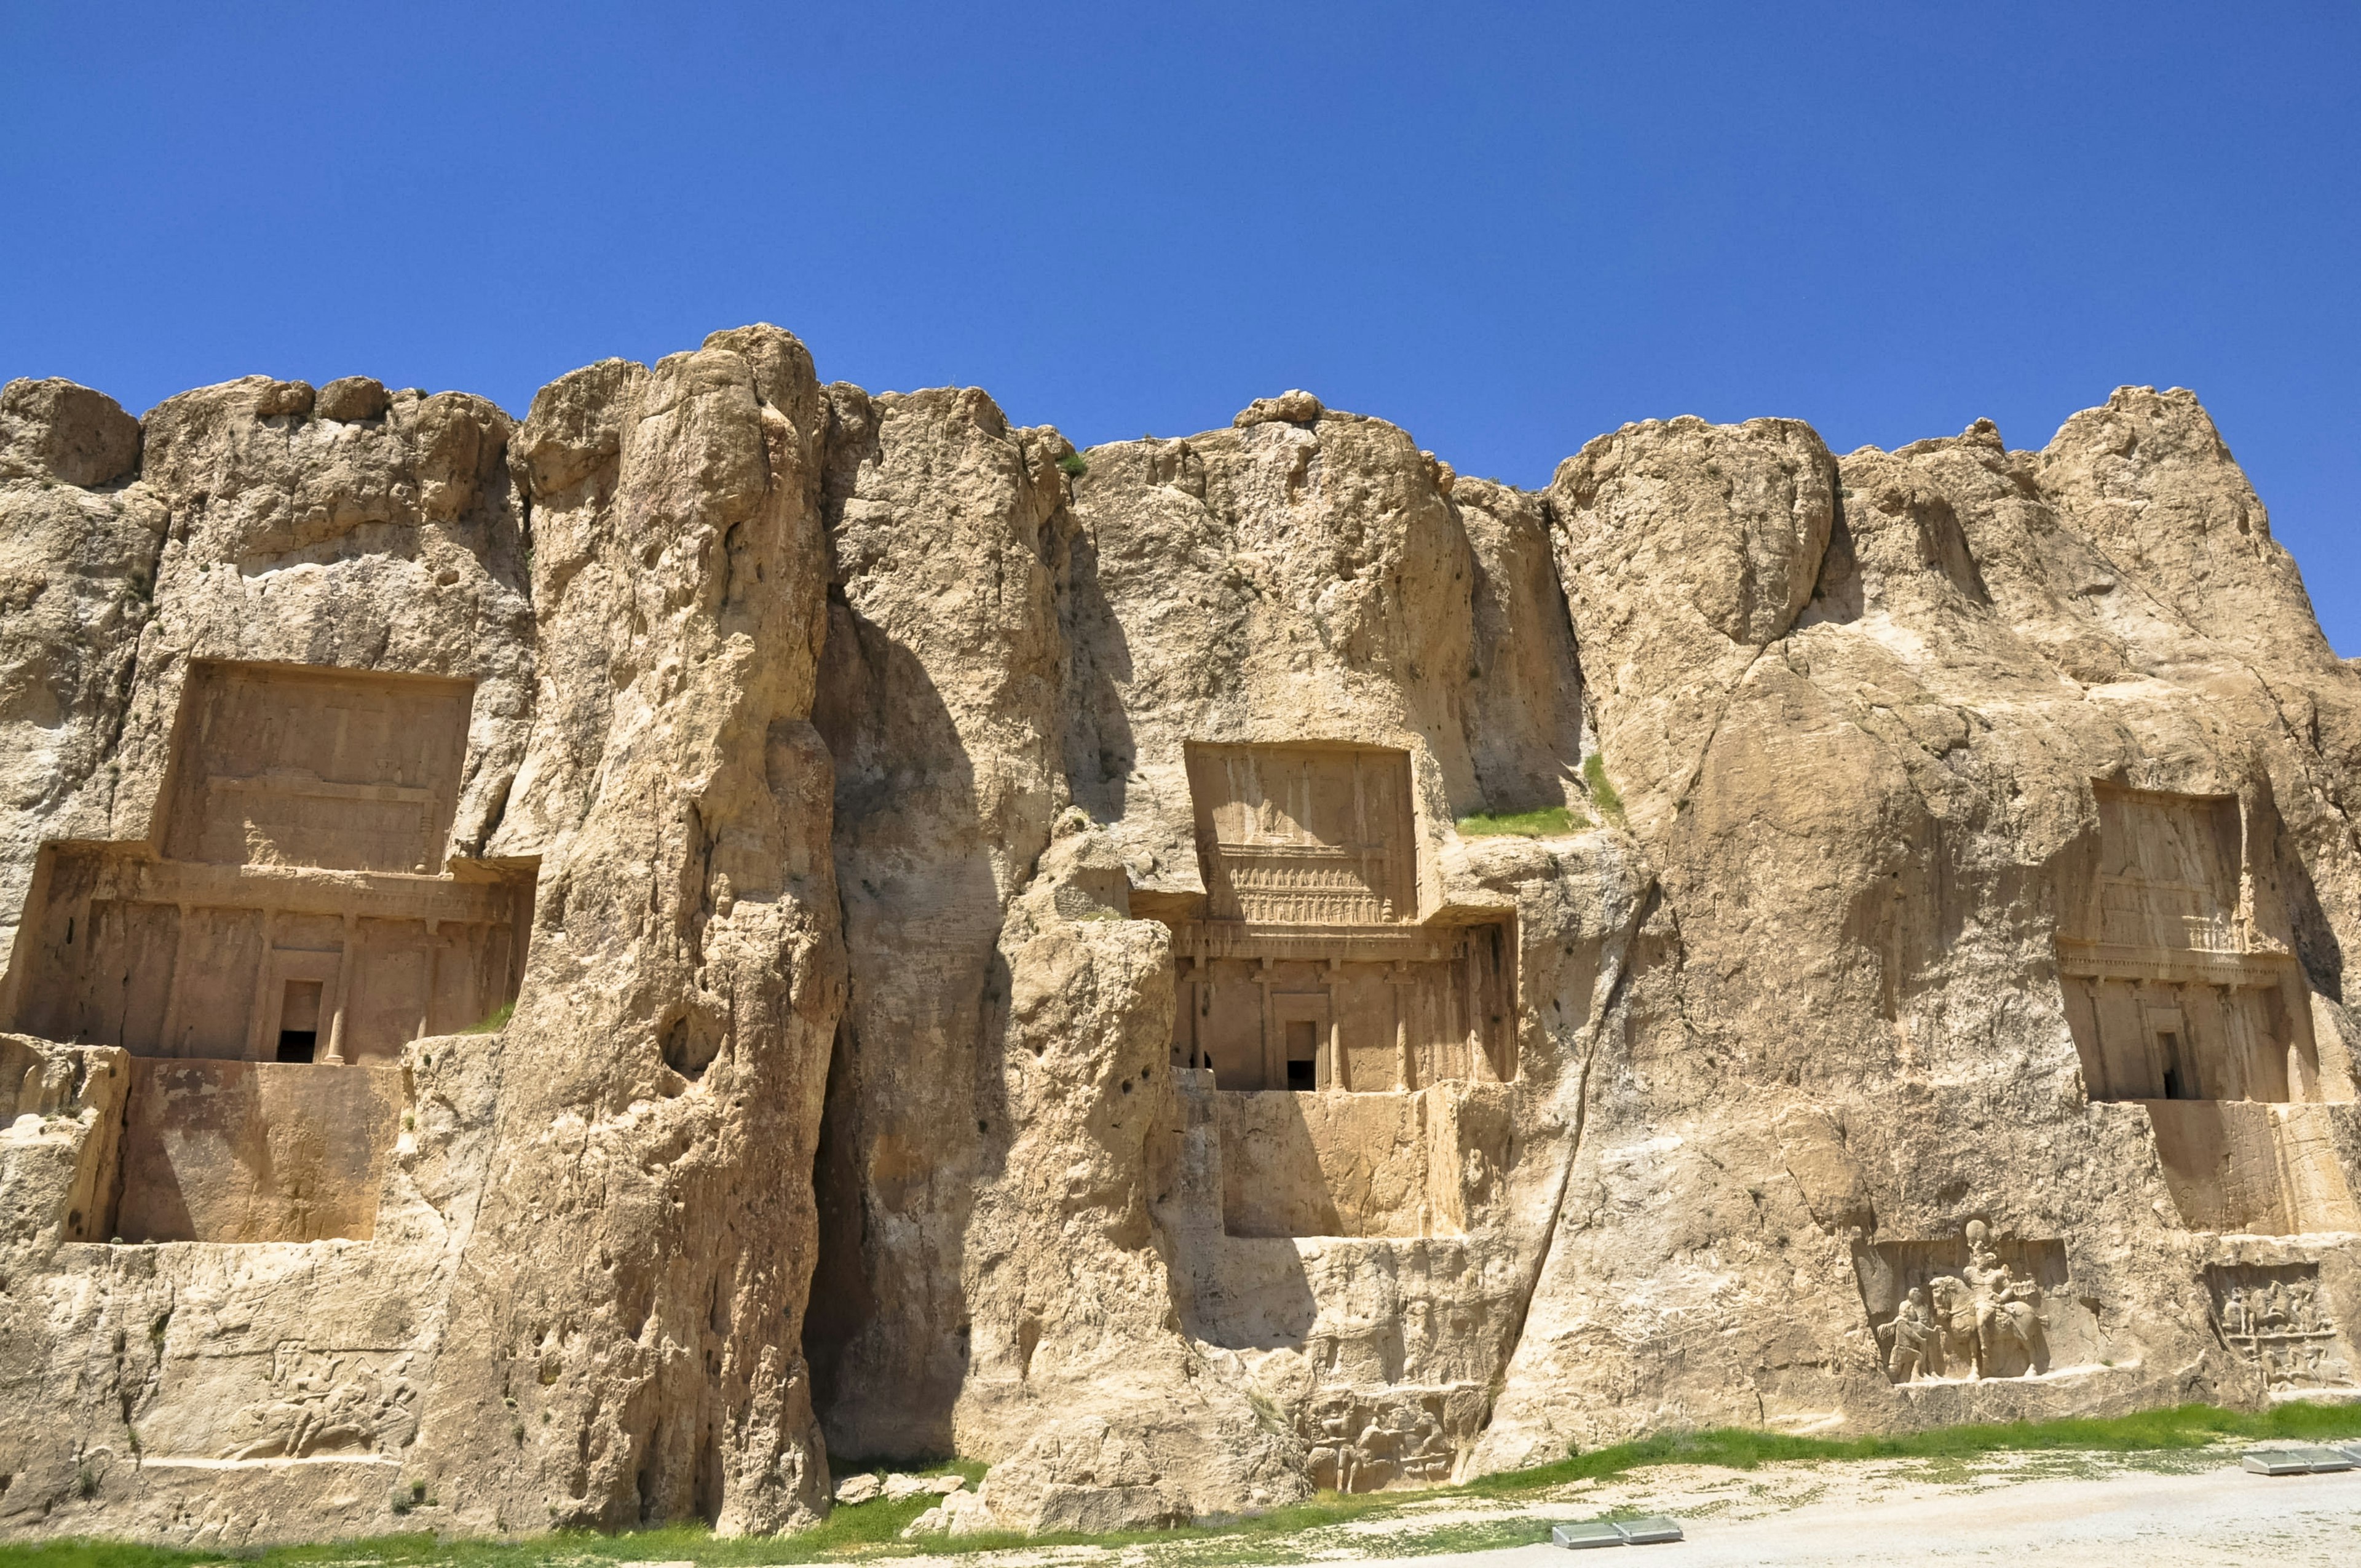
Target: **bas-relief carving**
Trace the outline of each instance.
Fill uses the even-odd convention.
[[[1195,746],[1188,749],[1187,763],[1212,919],[1261,925],[1323,927],[1390,924],[1414,918],[1416,905],[1412,820],[1407,753],[1372,749],[1263,746]]]
[[[2353,1387],[2356,1380],[2342,1332],[2321,1289],[2316,1264],[2209,1266],[2206,1271],[2213,1324],[2223,1342],[2246,1362],[2259,1367],[2273,1390]]]
[[[234,1461],[304,1458],[316,1454],[368,1453],[406,1443],[415,1426],[415,1387],[409,1376],[412,1354],[314,1351],[295,1341],[280,1345],[274,1353],[267,1392],[236,1412],[227,1428],[234,1434],[218,1457]]]
[[[1376,1394],[1346,1391],[1327,1391],[1304,1406],[1296,1428],[1308,1451],[1307,1477],[1316,1489],[1348,1493],[1374,1491],[1396,1485],[1433,1486],[1450,1481],[1461,1444],[1480,1430],[1484,1413],[1481,1398],[1475,1390],[1396,1389]]]
[[[1997,1241],[1982,1221],[1971,1221],[1955,1242],[1854,1243],[1855,1273],[1887,1376],[1894,1382],[2022,1377],[2097,1361],[2095,1316],[2087,1306],[2069,1299],[2063,1245],[2056,1241]]]
[[[465,749],[471,689],[469,682],[288,667],[207,663],[193,671],[174,740],[175,755],[163,854],[175,861],[430,875],[440,869],[443,844],[455,813]]]

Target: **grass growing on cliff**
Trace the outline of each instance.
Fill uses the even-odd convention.
[[[1569,833],[1590,826],[1589,821],[1562,806],[1510,814],[1479,813],[1456,819],[1455,826],[1460,834],[1467,837],[1498,836],[1545,837]]]
[[[1606,773],[1602,753],[1593,751],[1583,762],[1582,774],[1591,799],[1608,817],[1620,826],[1626,820],[1623,802]]]
[[[93,1540],[0,1545],[0,1568],[190,1568],[237,1560],[276,1568],[333,1564],[393,1568],[432,1563],[465,1568],[595,1568],[625,1562],[693,1561],[704,1568],[840,1562],[917,1552],[950,1556],[1007,1549],[1173,1547],[1173,1568],[1213,1568],[1224,1563],[1290,1562],[1336,1556],[1340,1546],[1405,1556],[1542,1541],[1552,1519],[1527,1514],[1405,1529],[1367,1541],[1287,1540],[1308,1531],[1393,1515],[1451,1498],[1546,1504],[1545,1494],[1577,1482],[1611,1479],[1656,1464],[1719,1465],[1745,1471],[1781,1462],[1966,1458],[2013,1452],[2181,1452],[2231,1440],[2323,1441],[2361,1437],[2361,1404],[2290,1403],[2257,1415],[2193,1404],[2123,1417],[1954,1427],[1886,1437],[1815,1439],[1740,1428],[1664,1433],[1572,1455],[1555,1463],[1428,1491],[1321,1497],[1245,1519],[1173,1530],[1104,1535],[980,1536],[902,1542],[898,1532],[939,1499],[930,1496],[839,1508],[813,1530],[780,1538],[718,1539],[701,1525],[667,1526],[609,1536],[567,1531],[504,1541],[438,1541],[432,1530],[360,1541],[269,1549],[181,1551]],[[961,1473],[972,1484],[983,1475],[983,1465],[959,1462],[922,1473]]]
[[[514,1002],[510,1002],[501,1005],[485,1019],[462,1032],[473,1035],[497,1034],[502,1030],[511,1020],[514,1011]]]

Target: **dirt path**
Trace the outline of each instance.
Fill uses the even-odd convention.
[[[2235,1445],[2165,1453],[2015,1453],[1978,1458],[1771,1464],[1751,1472],[1704,1466],[1653,1466],[1614,1481],[1584,1483],[1509,1503],[1460,1497],[1406,1502],[1400,1512],[1282,1535],[1202,1537],[1111,1548],[1079,1547],[995,1552],[932,1561],[959,1568],[1222,1568],[1235,1563],[1354,1563],[1356,1568],[1686,1568],[1690,1565],[2008,1563],[2029,1568],[2129,1564],[2133,1568],[2361,1566],[2361,1472],[2270,1479],[2241,1470]],[[1680,1519],[1688,1536],[1683,1543],[1571,1553],[1543,1543],[1549,1523],[1612,1514],[1664,1513]]]
[[[1689,1568],[1693,1565],[2018,1562],[2050,1568],[2065,1564],[2136,1564],[2138,1568],[2257,1563],[2289,1568],[2298,1565],[2361,1563],[2361,1473],[2269,1479],[2231,1468],[2197,1475],[2120,1474],[2102,1479],[2054,1479],[1877,1502],[1834,1497],[1755,1519],[1686,1520],[1689,1539],[1675,1545],[1617,1549],[1617,1555],[1580,1554],[1582,1561],[1642,1568]],[[1545,1545],[1370,1562],[1406,1567],[1562,1568],[1576,1556]]]

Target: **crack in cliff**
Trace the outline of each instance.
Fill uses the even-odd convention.
[[[1528,1275],[1518,1293],[1514,1322],[1506,1335],[1496,1377],[1503,1379],[1520,1352],[1531,1309],[1558,1245],[1566,1197],[1586,1132],[1590,1081],[1601,1039],[1609,1025],[1625,1022],[1621,1011],[1632,975],[1632,952],[1649,920],[1663,905],[1662,885],[1652,871],[1625,923],[1606,943],[1611,970],[1606,980],[1604,999],[1577,1041],[1571,1115],[1548,1215]],[[1485,1427],[1489,1428],[1491,1411],[1486,1411]]]
[[[1744,685],[1763,658],[1775,649],[1780,650],[1783,660],[1789,633],[1783,634],[1757,647],[1745,666],[1723,691],[1721,705],[1705,739],[1693,756],[1672,802],[1672,813],[1675,819],[1686,807],[1703,773],[1705,763]]]

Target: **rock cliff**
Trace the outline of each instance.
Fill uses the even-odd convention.
[[[2209,1399],[2251,1406],[2355,1387],[2361,1143],[2343,950],[2361,935],[2361,680],[2330,651],[2262,507],[2192,395],[2125,388],[2031,453],[1982,422],[1959,436],[1836,456],[1800,422],[1644,422],[1590,442],[1538,493],[1460,476],[1396,427],[1295,393],[1256,400],[1225,430],[1077,450],[966,389],[877,395],[820,380],[793,336],[751,326],[650,366],[607,360],[552,382],[520,423],[480,398],[253,378],[171,398],[140,419],[63,380],[0,389],[0,901],[11,947],[0,1012],[0,1530],[232,1545],[374,1531],[401,1516],[478,1535],[701,1518],[731,1533],[792,1530],[829,1508],[831,1464],[969,1456],[992,1468],[949,1529],[1115,1530],[1471,1475],[1672,1425],[1862,1431]]]

